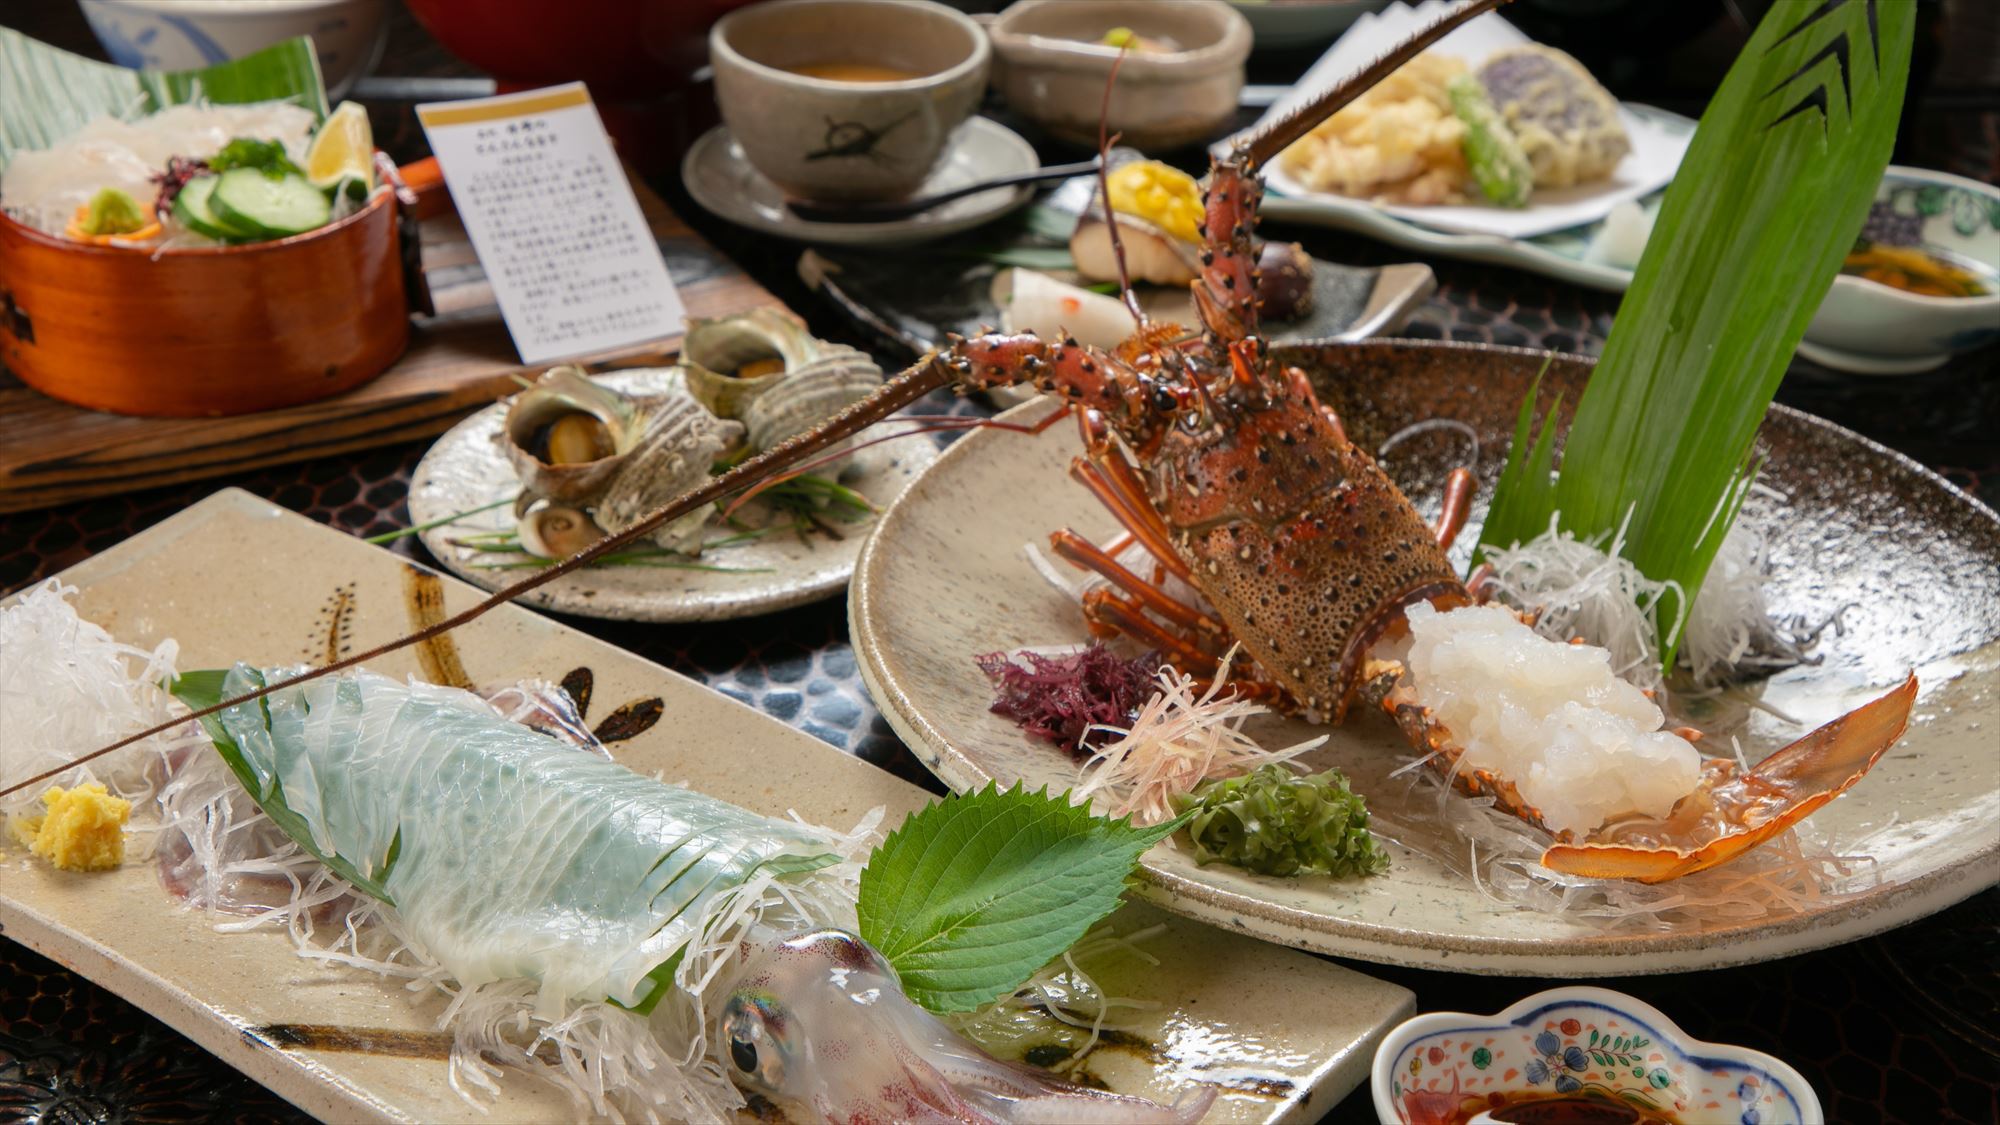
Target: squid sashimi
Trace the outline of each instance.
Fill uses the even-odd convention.
[[[773,819],[643,775],[500,715],[472,693],[355,672],[282,689],[203,720],[222,757],[258,804],[301,846],[386,908],[398,938],[441,967],[469,996],[492,984],[526,1001],[559,1051],[591,1051],[551,1033],[587,1009],[594,1021],[642,1026],[671,1071],[628,1086],[643,1094],[640,1116],[720,1118],[744,1103],[733,1082],[808,1120],[1192,1121],[1206,1111],[1212,1092],[1169,1106],[1067,1085],[1037,1070],[991,1058],[904,996],[891,965],[854,933],[852,847],[800,822]],[[227,699],[265,686],[267,673],[241,664],[226,674],[194,674],[176,686],[186,699],[214,692]],[[468,1016],[462,1000],[452,1010],[490,1031],[501,1019]]]

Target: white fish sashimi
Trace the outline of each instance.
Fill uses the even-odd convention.
[[[542,1006],[553,1010],[566,1002],[604,1000],[635,1007],[655,997],[660,966],[672,964],[694,938],[706,905],[761,872],[806,872],[837,862],[831,843],[791,821],[774,820],[686,789],[664,784],[501,717],[470,693],[359,672],[314,681],[220,713],[220,724],[243,762],[238,774],[269,813],[276,804],[302,820],[307,844],[327,859],[350,867],[393,905],[407,933],[466,987],[517,977],[539,982]],[[225,699],[263,685],[263,673],[239,664],[223,682]]]

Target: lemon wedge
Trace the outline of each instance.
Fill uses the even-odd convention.
[[[344,100],[322,124],[308,150],[305,167],[307,179],[313,186],[323,189],[331,188],[343,181],[359,183],[363,196],[374,187],[372,130],[365,110],[356,103]]]

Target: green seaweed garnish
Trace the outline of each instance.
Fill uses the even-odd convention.
[[[1246,776],[1207,782],[1193,794],[1176,800],[1181,811],[1193,813],[1188,829],[1199,864],[1222,862],[1264,875],[1323,874],[1338,877],[1379,874],[1389,866],[1389,857],[1368,830],[1369,816],[1363,800],[1336,769],[1304,777],[1279,764],[1268,764]]]

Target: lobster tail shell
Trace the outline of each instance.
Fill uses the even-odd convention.
[[[1650,883],[1666,881],[1728,861],[1795,824],[1855,784],[1904,733],[1917,692],[1917,679],[1913,674],[1897,689],[1812,731],[1739,775],[1725,762],[1705,776],[1698,791],[1681,801],[1668,817],[1625,821],[1599,831],[1591,841],[1553,844],[1542,856],[1543,865],[1561,872],[1595,878],[1618,878]]]

